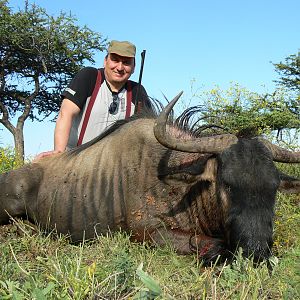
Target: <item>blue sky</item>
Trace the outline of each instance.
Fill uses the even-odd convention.
[[[184,90],[183,101],[190,98],[191,81],[194,80],[194,87],[208,90],[216,85],[224,89],[228,88],[231,82],[237,82],[242,86],[253,91],[272,90],[277,75],[271,62],[279,62],[291,54],[297,53],[300,46],[300,25],[299,18],[300,0],[253,0],[249,1],[227,0],[212,0],[208,1],[196,0],[157,0],[147,1],[129,0],[125,1],[79,0],[54,0],[50,1],[42,0],[28,0],[46,9],[49,14],[58,15],[60,11],[69,12],[76,16],[80,25],[86,25],[91,29],[100,33],[109,40],[115,39],[131,41],[137,45],[137,67],[132,79],[138,81],[140,53],[143,49],[147,50],[144,68],[143,83],[147,90],[149,95],[161,99],[166,95],[169,99],[174,97],[179,91]],[[53,148],[53,139],[54,123],[47,121],[40,123],[33,123],[28,120],[25,126],[25,155],[33,155]],[[4,127],[0,126],[0,142],[4,145],[13,144],[12,136]],[[15,9],[23,8],[25,1],[17,0],[11,0],[8,5]],[[102,66],[105,53],[97,53],[96,58],[96,66]]]

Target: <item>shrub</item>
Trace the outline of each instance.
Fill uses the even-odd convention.
[[[4,172],[8,171],[17,167],[17,163],[16,161],[14,149],[11,147],[0,147],[0,173],[4,173]]]

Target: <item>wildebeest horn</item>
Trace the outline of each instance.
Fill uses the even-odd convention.
[[[274,161],[286,163],[299,163],[300,161],[300,152],[293,152],[273,144],[267,140],[260,138],[259,140],[269,149],[272,154],[273,158]]]
[[[184,139],[180,139],[173,136],[169,133],[167,133],[166,126],[168,116],[176,102],[177,102],[183,92],[180,92],[164,109],[160,114],[156,120],[154,127],[154,134],[156,138],[160,143],[166,147],[171,149],[185,152],[198,153],[219,153],[233,144],[237,142],[238,138],[234,135],[228,134],[219,135],[208,137],[194,138]]]

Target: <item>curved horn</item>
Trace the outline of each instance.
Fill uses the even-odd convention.
[[[194,138],[190,138],[187,140],[179,139],[167,133],[166,126],[168,116],[173,107],[180,97],[183,92],[180,92],[163,110],[158,117],[155,122],[154,129],[154,134],[159,143],[170,149],[176,150],[184,152],[197,153],[219,153],[237,142],[238,138],[234,135],[228,134],[218,135],[210,137]]]
[[[273,160],[277,162],[290,163],[300,163],[300,152],[293,152],[273,144],[269,141],[261,138],[258,139],[269,149],[272,154],[273,158]]]

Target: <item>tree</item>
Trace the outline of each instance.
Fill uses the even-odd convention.
[[[300,126],[299,111],[295,110],[294,103],[285,89],[276,89],[272,94],[266,93],[261,94],[249,91],[237,84],[232,84],[229,89],[224,91],[218,87],[202,94],[197,93],[194,97],[198,97],[202,105],[192,108],[191,111],[198,111],[200,115],[195,116],[195,120],[200,119],[196,127],[198,131],[215,132],[215,133],[228,132],[236,134],[240,136],[254,136],[264,134],[272,135],[276,137],[279,142],[286,141],[287,143],[296,142],[297,137],[296,133]],[[292,136],[286,136],[292,132],[296,134]]]
[[[300,52],[298,52],[298,55],[294,54],[287,57],[284,62],[279,62],[281,63],[274,64],[276,72],[280,75],[279,80],[276,80],[277,83],[289,91],[290,103],[290,109],[296,114],[300,115]]]
[[[276,82],[284,86],[290,90],[294,91],[299,94],[298,95],[298,100],[300,100],[300,52],[298,52],[298,55],[293,54],[285,58],[285,62],[282,62],[273,64],[275,67],[276,72],[280,75],[280,79]]]
[[[70,14],[62,13],[56,18],[47,14],[43,8],[26,3],[24,9],[14,13],[8,6],[7,0],[0,0],[0,119],[0,123],[13,134],[17,161],[22,163],[24,159],[24,137],[23,132],[24,122],[28,119],[41,121],[59,110],[61,100],[60,93],[78,70],[87,62],[94,63],[93,57],[96,51],[103,51],[106,45],[106,41],[99,33],[95,33],[85,26],[81,27],[75,24],[76,18]],[[13,117],[17,117],[17,123],[15,127],[11,121]]]

